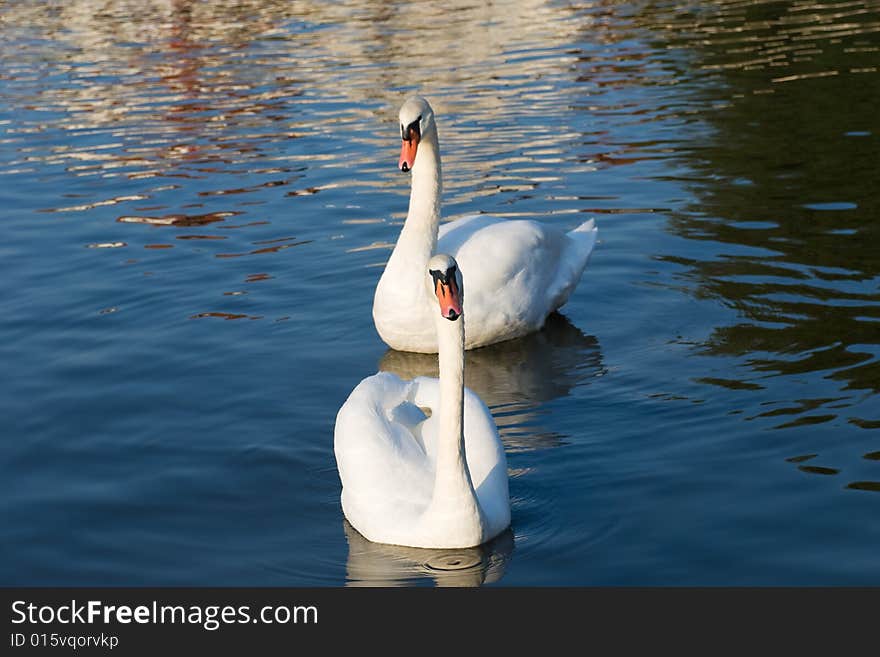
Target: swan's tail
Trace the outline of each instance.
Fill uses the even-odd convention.
[[[589,219],[576,228],[566,234],[571,240],[567,249],[562,253],[558,275],[554,285],[551,289],[553,296],[552,309],[557,309],[563,305],[577,285],[588,263],[596,242],[598,230],[594,219]]]
[[[566,234],[574,241],[573,248],[570,248],[567,257],[571,258],[576,271],[575,276],[579,279],[587,263],[596,243],[598,230],[595,220],[591,218]]]
[[[568,232],[568,235],[574,239],[581,240],[588,240],[590,245],[591,250],[595,242],[598,230],[595,220],[591,218],[576,228]]]

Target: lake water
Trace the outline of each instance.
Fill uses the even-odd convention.
[[[0,9],[0,256],[3,286],[0,322],[0,491],[1,583],[33,585],[342,585],[346,584],[659,585],[880,584],[880,10],[875,2],[564,3],[531,1],[482,3],[80,2],[5,2]],[[388,351],[371,324],[372,293],[406,214],[410,177],[397,171],[399,103],[416,90],[431,99],[437,113],[444,167],[444,220],[481,212],[572,226],[595,216],[600,240],[578,289],[542,333],[467,354],[467,381],[492,408],[508,453],[513,529],[486,547],[451,554],[370,544],[343,522],[332,442],[335,413],[358,381],[382,368],[406,376],[433,372],[434,358]]]

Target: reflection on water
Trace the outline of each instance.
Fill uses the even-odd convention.
[[[465,352],[465,384],[478,395],[491,410],[507,450],[525,450],[556,446],[564,442],[564,437],[541,425],[539,408],[541,404],[567,396],[573,388],[605,373],[599,346],[595,337],[585,335],[562,314],[552,313],[541,331],[518,339]],[[437,355],[404,352],[388,349],[379,362],[379,370],[391,372],[406,380],[421,376],[438,377]]]
[[[836,475],[841,474],[841,470],[837,468],[819,465],[811,464],[804,465],[804,463],[816,458],[819,454],[805,454],[786,458],[785,460],[790,463],[795,464],[799,471],[810,474],[829,475]],[[851,481],[845,484],[846,489],[854,490],[871,491],[880,492],[880,480],[859,480],[855,481]],[[863,455],[863,458],[869,460],[880,460],[880,452],[871,452]]]
[[[369,298],[406,211],[408,180],[397,171],[396,107],[414,90],[432,98],[444,150],[444,221],[474,211],[572,225],[598,214],[602,238],[590,270],[565,309],[538,335],[467,353],[467,382],[490,406],[510,455],[517,569],[480,552],[480,566],[436,575],[427,556],[394,554],[350,536],[349,579],[408,582],[452,578],[506,583],[696,583],[856,582],[876,577],[880,372],[880,260],[877,256],[880,12],[872,1],[554,2],[318,2],[268,0],[45,3],[27,0],[0,3],[0,246],[7,299],[0,334],[6,378],[0,401],[10,439],[2,442],[3,544],[11,546],[0,581],[25,583],[133,583],[238,584],[264,580],[263,563],[282,563],[293,582],[345,582],[346,556],[332,455],[332,419],[351,387],[378,366],[406,377],[437,374],[435,358],[386,352],[371,326]],[[266,457],[242,467],[242,452]]]
[[[438,587],[473,587],[500,581],[514,549],[513,535],[510,528],[491,541],[478,547],[446,550],[404,547],[371,542],[358,533],[347,521],[343,520],[345,534],[349,549],[346,570],[348,586],[406,586],[424,578],[432,579]]]
[[[702,116],[711,129],[699,146],[683,154],[692,170],[684,181],[694,195],[693,202],[674,214],[669,229],[706,247],[687,254],[662,254],[657,259],[683,266],[697,296],[718,299],[737,312],[737,322],[716,327],[698,351],[705,354],[743,359],[739,379],[699,378],[699,382],[760,393],[746,420],[767,422],[775,430],[822,428],[839,437],[854,426],[864,427],[880,414],[876,396],[880,389],[880,262],[876,245],[880,204],[876,183],[880,177],[877,64],[880,53],[880,7],[870,2],[791,2],[716,2],[704,11],[673,8],[641,17],[670,47],[686,46],[705,84],[692,88],[693,97],[713,108]],[[853,454],[839,467],[840,457],[811,454],[786,458],[804,474],[843,478],[847,490],[879,491],[880,481],[851,479],[861,471]]]
[[[854,398],[850,391],[880,391],[880,263],[875,246],[880,198],[875,191],[880,169],[877,147],[880,130],[876,112],[878,55],[880,51],[880,9],[871,2],[822,3],[792,1],[765,3],[717,2],[707,11],[674,10],[646,19],[672,46],[686,44],[704,76],[714,82],[692,92],[706,104],[725,102],[722,108],[704,114],[712,130],[690,160],[695,173],[687,182],[697,198],[686,210],[675,215],[670,228],[689,239],[711,244],[715,257],[660,256],[687,268],[701,295],[717,297],[736,310],[742,321],[717,328],[704,348],[709,354],[745,356],[758,379],[775,374],[795,376],[819,371],[842,383],[845,394],[825,402]],[[814,418],[834,419],[835,412]]]

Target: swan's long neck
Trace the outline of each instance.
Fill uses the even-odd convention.
[[[418,268],[418,277],[413,275],[414,279],[420,281],[424,267],[435,250],[439,225],[442,184],[441,164],[436,127],[423,136],[419,144],[415,161],[412,168],[411,191],[408,214],[394,251],[386,267],[393,269],[400,265]]]
[[[436,314],[439,356],[440,393],[435,483],[431,506],[433,512],[440,515],[447,521],[459,525],[471,525],[476,533],[482,531],[482,515],[467,464],[464,437],[464,327],[463,317],[453,322],[438,315]]]
[[[437,325],[439,355],[440,404],[438,424],[439,436],[437,456],[437,484],[449,482],[460,484],[465,477],[470,486],[470,478],[466,466],[463,428],[464,380],[464,333],[462,320],[449,321],[438,314]]]

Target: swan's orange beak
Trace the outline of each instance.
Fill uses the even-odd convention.
[[[461,296],[454,276],[450,276],[447,284],[438,279],[435,283],[435,293],[439,302],[442,316],[452,322],[462,315]]]
[[[413,166],[417,151],[419,140],[419,133],[416,130],[410,131],[410,139],[403,139],[402,146],[399,162],[399,169],[404,172],[411,170]]]

